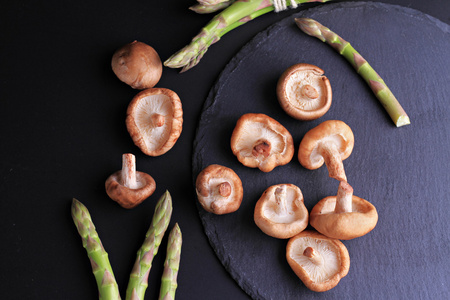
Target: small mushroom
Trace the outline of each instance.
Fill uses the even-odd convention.
[[[350,127],[342,121],[336,120],[329,120],[320,124],[306,133],[303,138],[299,146],[298,159],[302,166],[311,170],[316,169],[322,166],[325,161],[330,177],[342,181],[348,181],[344,170],[343,161],[350,156],[354,145],[354,136]]]
[[[270,172],[277,166],[284,165],[291,161],[294,154],[293,138],[286,128],[272,118],[264,114],[259,114],[249,113],[241,116],[237,122],[231,137],[231,148],[233,153],[243,165],[253,168],[258,168],[264,172]]]
[[[276,238],[285,239],[289,238],[303,231],[308,226],[308,211],[305,206],[303,196],[301,190],[296,186],[292,184],[278,184],[270,187],[265,191],[257,202],[254,213],[254,220],[256,224],[262,231],[268,235]]]
[[[368,201],[353,195],[353,188],[346,182],[340,182],[338,189],[337,196],[329,196],[319,201],[313,208],[310,215],[310,223],[319,232],[329,237],[343,240],[347,240],[363,236],[372,230],[376,226],[378,219],[377,209]]]
[[[324,71],[320,68],[314,65],[304,63],[300,63],[292,66],[285,70],[278,81],[277,88],[277,95],[279,103],[285,112],[292,117],[299,120],[312,120],[322,117],[329,109],[332,102],[332,92],[331,85],[327,77],[323,75]]]
[[[144,154],[151,156],[159,156],[170,150],[174,145],[181,134],[183,121],[183,114],[181,101],[176,93],[168,89],[162,88],[150,88],[142,91],[135,96],[130,103],[127,110],[126,125],[129,133],[135,145],[139,147]]]
[[[320,292],[327,291],[335,287],[343,277],[347,276],[350,265],[350,260],[348,250],[342,242],[336,239],[329,238],[315,231],[310,230],[306,230],[291,238],[288,242],[286,252],[286,256],[288,263],[292,269],[309,290]]]
[[[243,188],[242,183],[238,175],[230,168],[217,164],[213,164],[208,166],[199,173],[196,180],[196,191],[199,202],[206,211],[219,215],[235,212],[240,207],[243,197]]]
[[[109,197],[125,208],[130,209],[136,206],[152,195],[156,188],[155,180],[147,173],[136,171],[135,155],[128,153],[122,155],[122,170],[117,171],[107,178],[105,185],[106,191]]]
[[[112,70],[120,80],[135,89],[145,89],[154,87],[160,79],[162,74],[162,63],[158,54],[154,48],[142,42],[134,41],[127,44],[117,50],[114,54],[111,62]]]

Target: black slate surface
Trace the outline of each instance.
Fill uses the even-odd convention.
[[[239,210],[233,214],[218,216],[207,213],[198,206],[199,214],[210,242],[221,262],[243,289],[254,299],[295,299],[330,298],[365,299],[442,299],[450,297],[450,268],[449,181],[448,164],[450,160],[450,109],[448,105],[450,57],[450,26],[420,12],[403,7],[371,2],[330,4],[307,10],[284,19],[259,34],[230,61],[212,89],[205,103],[194,145],[193,170],[194,179],[203,168],[212,163],[222,164],[235,170],[242,180],[244,187],[244,200]],[[306,132],[320,123],[330,119],[338,119],[347,123],[353,130],[355,137],[355,146],[352,154],[344,163],[349,183],[353,186],[355,194],[370,201],[378,210],[379,220],[375,229],[364,237],[344,242],[350,252],[351,264],[349,273],[336,288],[324,293],[315,293],[308,290],[290,269],[285,258],[286,240],[277,240],[262,233],[253,221],[253,209],[258,198],[268,186],[280,183],[293,183],[301,188],[309,211],[322,198],[336,193],[338,182],[328,177],[325,167],[312,171],[302,168],[296,158],[299,143]],[[230,150],[229,141],[236,121],[243,113],[266,113],[281,122],[293,135],[296,151],[292,162],[267,173],[245,167],[239,163]],[[333,88],[333,103],[328,113],[318,120],[307,122],[296,121],[285,114],[277,103],[275,89],[278,78],[287,67],[300,62],[315,64],[325,70]],[[327,45],[301,32],[294,24],[293,17],[307,17],[314,18],[346,39],[362,54],[384,79],[405,109],[411,119],[411,124],[397,129],[368,87],[346,60]]]

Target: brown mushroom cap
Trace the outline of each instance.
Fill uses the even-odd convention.
[[[329,172],[329,176],[340,181],[347,181],[342,161],[349,157],[353,149],[354,143],[354,136],[350,127],[342,121],[336,120],[329,120],[320,124],[306,133],[303,138],[299,146],[298,159],[302,166],[311,170],[319,168],[325,163]]]
[[[303,231],[308,226],[308,211],[305,206],[303,196],[301,190],[296,186],[292,184],[278,184],[270,187],[265,191],[257,202],[254,213],[254,220],[257,226],[266,234],[273,237],[283,239],[289,238]]]
[[[199,202],[206,211],[219,215],[230,213],[235,211],[240,207],[243,197],[243,188],[242,183],[238,175],[231,169],[227,167],[215,164],[212,164],[201,171],[197,177],[196,182],[196,191]]]
[[[243,165],[253,168],[258,168],[264,172],[270,172],[277,166],[284,165],[291,161],[294,154],[293,138],[286,128],[272,118],[264,114],[259,114],[249,113],[241,116],[237,122],[231,137],[231,148],[233,153]]]
[[[304,63],[300,63],[292,66],[285,70],[278,81],[277,90],[278,101],[285,112],[292,117],[299,120],[314,120],[324,115],[330,108],[332,101],[332,92],[331,85],[327,77],[323,75],[324,71],[320,68],[314,65]]]
[[[158,54],[152,47],[144,43],[136,41],[130,43],[125,45],[117,50],[113,55],[111,63],[113,71],[119,79],[130,86],[135,89],[145,89],[154,87],[160,79],[162,74],[162,63]]]
[[[142,91],[136,95],[130,103],[127,110],[126,125],[129,133],[135,145],[139,147],[144,154],[151,156],[158,156],[164,154],[172,148],[178,139],[182,131],[183,117],[182,104],[177,94],[169,89],[161,88],[150,88]]]
[[[328,291],[336,286],[342,278],[346,276],[349,270],[350,264],[350,260],[348,250],[342,242],[336,239],[332,239],[314,231],[306,230],[291,238],[288,242],[286,252],[286,258],[291,268],[304,284],[308,288],[313,291],[320,292]]]
[[[132,154],[123,154],[122,159],[122,170],[116,172],[108,177],[105,183],[105,188],[108,195],[111,199],[119,203],[123,207],[129,209],[136,206],[152,195],[156,188],[156,184],[153,178],[147,173],[136,171],[135,166],[135,156]]]
[[[329,237],[343,240],[347,240],[363,236],[372,230],[376,226],[378,219],[377,209],[368,201],[353,195],[353,189],[347,182],[341,182],[338,191],[337,196],[329,196],[319,201],[313,208],[310,215],[310,223],[317,231]]]

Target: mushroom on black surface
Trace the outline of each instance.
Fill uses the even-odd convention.
[[[325,163],[329,172],[329,176],[340,181],[347,181],[347,179],[342,161],[348,158],[352,152],[354,144],[354,136],[350,127],[342,121],[338,120],[329,120],[323,122],[306,133],[303,138],[299,146],[298,159],[302,166],[308,169],[312,170],[320,168]]]
[[[155,180],[149,174],[142,172],[136,170],[135,156],[133,154],[127,153],[122,155],[122,169],[114,173],[108,177],[105,183],[105,188],[109,197],[118,203],[123,207],[129,209],[138,205],[150,196],[152,195],[156,188]]]
[[[292,66],[285,70],[279,79],[276,90],[279,103],[285,112],[292,117],[299,120],[313,120],[322,117],[330,108],[332,101],[332,92],[331,85],[327,77],[323,75],[324,71],[320,68],[314,65],[304,63],[300,63]]]
[[[294,154],[293,138],[286,128],[274,119],[264,114],[259,114],[249,113],[241,116],[237,122],[232,134],[231,141],[231,148],[233,153],[243,165],[253,168],[258,168],[264,172],[269,172],[278,166],[284,165],[290,162]]]

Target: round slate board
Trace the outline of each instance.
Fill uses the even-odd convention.
[[[450,153],[450,107],[448,103],[450,59],[450,30],[448,25],[417,11],[402,7],[370,2],[327,4],[290,16],[260,33],[231,60],[212,89],[204,107],[194,145],[193,170],[194,180],[199,172],[210,164],[221,164],[234,169],[243,181],[244,199],[239,211],[228,215],[218,216],[206,212],[199,206],[199,214],[210,242],[224,266],[241,287],[254,299],[296,299],[345,297],[349,299],[389,299],[443,298],[449,297],[450,267],[450,221],[449,171]],[[329,119],[338,119],[347,123],[353,130],[355,137],[354,151],[344,163],[349,183],[353,186],[356,195],[368,200],[376,206],[380,218],[375,229],[364,237],[344,242],[349,251],[351,262],[349,274],[333,289],[324,293],[315,293],[308,290],[291,270],[285,259],[286,240],[279,240],[265,235],[253,222],[253,212],[256,201],[268,186],[281,183],[292,183],[301,188],[308,211],[323,197],[337,194],[338,181],[329,178],[325,167],[312,171],[302,168],[296,157],[299,143],[308,130]],[[276,119],[288,129],[294,138],[296,152],[291,162],[268,173],[245,167],[239,163],[230,148],[230,138],[237,119],[242,115],[249,112],[266,114]],[[300,62],[314,64],[325,70],[333,88],[333,103],[328,113],[318,120],[306,122],[297,121],[287,116],[278,104],[275,91],[277,80],[286,68]],[[326,44],[301,32],[294,23],[294,17],[309,17],[317,20],[345,38],[362,54],[384,79],[411,118],[411,125],[396,128],[365,82],[356,73],[347,61]]]

